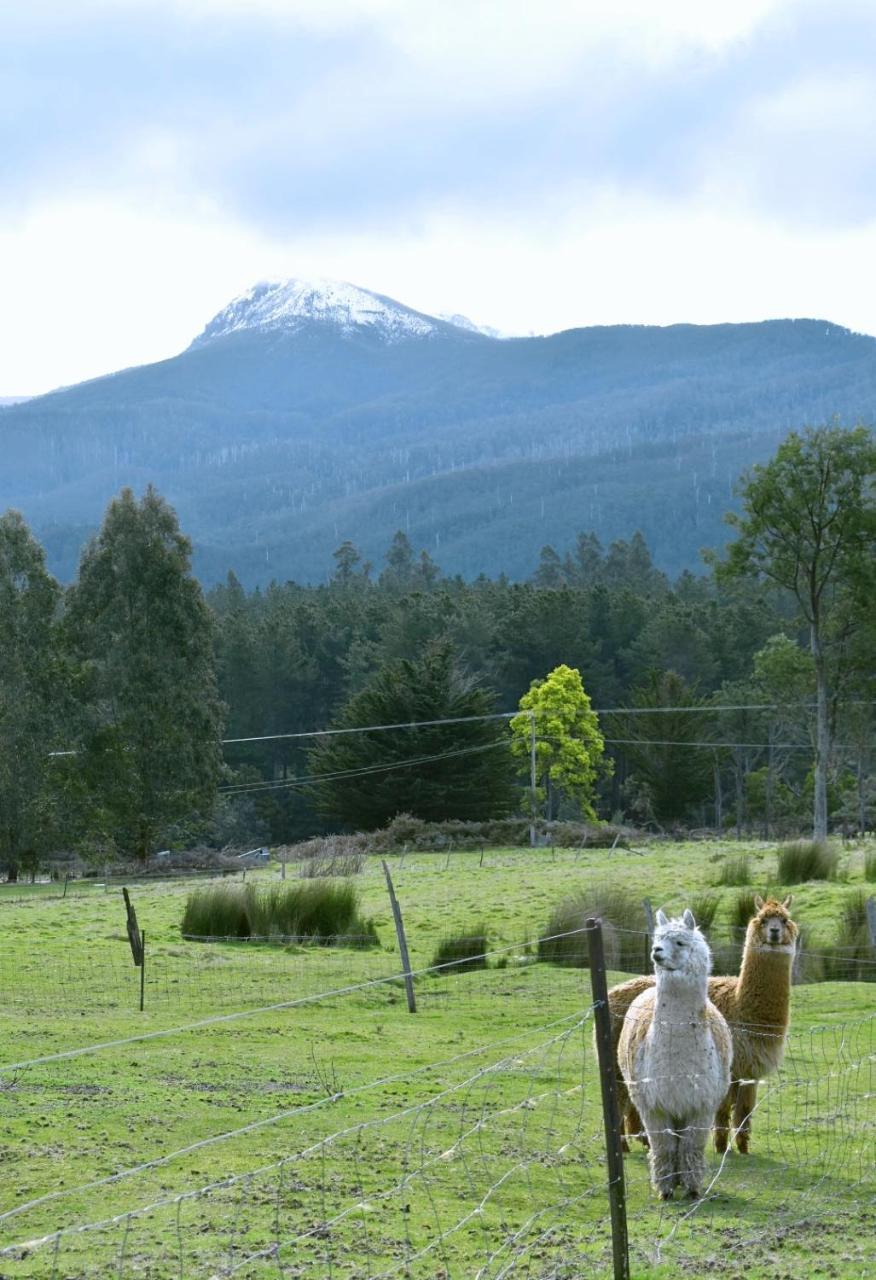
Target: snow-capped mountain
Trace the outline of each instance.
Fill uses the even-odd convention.
[[[394,300],[346,282],[318,278],[260,282],[234,299],[211,320],[192,346],[197,347],[216,338],[245,330],[293,332],[316,321],[348,334],[365,327],[374,330],[387,342],[428,337],[446,328],[446,323],[413,310]]]

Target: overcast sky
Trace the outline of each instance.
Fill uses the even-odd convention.
[[[29,0],[0,8],[0,394],[33,393],[181,351],[228,300],[259,279],[321,275],[350,280],[428,312],[459,312],[510,333],[545,332],[586,324],[738,321],[778,316],[816,316],[876,334],[876,4],[840,0],[417,0]]]

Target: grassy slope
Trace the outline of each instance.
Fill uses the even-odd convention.
[[[411,1019],[399,984],[384,984],[346,995],[6,1074],[0,1092],[0,1214],[50,1192],[64,1196],[0,1222],[0,1245],[31,1239],[67,1224],[101,1219],[277,1161],[351,1126],[355,1132],[290,1165],[102,1232],[64,1238],[57,1275],[206,1275],[275,1235],[318,1234],[238,1274],[373,1276],[398,1265],[408,1241],[414,1252],[457,1223],[486,1195],[482,1211],[411,1267],[411,1275],[473,1275],[504,1242],[507,1248],[484,1274],[493,1276],[514,1252],[508,1241],[537,1206],[554,1205],[521,1238],[530,1241],[549,1224],[556,1234],[526,1252],[537,1276],[553,1257],[566,1257],[571,1276],[604,1266],[607,1240],[599,1109],[588,1027],[577,1026],[577,1014],[589,1004],[588,975],[521,962],[523,940],[539,934],[554,903],[567,893],[612,879],[673,909],[716,879],[722,847],[690,843],[634,853],[490,851],[480,867],[480,854],[409,857],[393,866],[415,967],[428,965],[438,940],[452,929],[485,919],[494,947],[510,947],[508,968],[418,983],[419,1013]],[[866,1275],[865,1190],[872,1196],[873,1101],[862,1100],[857,1062],[869,1051],[854,1023],[874,1006],[870,984],[825,984],[794,989],[792,1039],[783,1087],[763,1093],[752,1158],[728,1160],[712,1198],[688,1219],[681,1204],[660,1211],[648,1195],[643,1154],[627,1160],[635,1275],[741,1274],[756,1276],[774,1276],[775,1231],[805,1219],[782,1239],[782,1275]],[[129,962],[120,892],[79,890],[63,901],[35,894],[0,897],[1,1062],[9,1063],[324,991],[399,968],[380,865],[372,863],[360,881],[365,913],[375,916],[384,951],[351,953],[183,943],[178,928],[187,887],[179,882],[131,887],[148,948],[147,1010],[136,1013],[137,974]],[[77,1187],[197,1141],[304,1107],[312,1108],[95,1191]],[[844,885],[802,885],[796,916],[827,942]],[[0,1275],[52,1275],[52,1249],[45,1247],[0,1260]],[[762,890],[772,884],[774,850],[753,845]],[[318,1224],[359,1202],[367,1205],[326,1234]],[[850,885],[861,883],[862,853],[848,854]],[[387,1075],[404,1077],[354,1093]],[[447,1090],[439,1102],[410,1110]]]

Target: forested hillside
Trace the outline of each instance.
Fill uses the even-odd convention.
[[[335,549],[329,582],[311,586],[289,582],[246,590],[232,572],[205,597],[191,570],[191,546],[169,504],[151,487],[141,499],[126,488],[107,508],[99,535],[87,544],[75,582],[65,590],[47,573],[43,550],[17,511],[0,515],[0,862],[12,877],[67,850],[93,861],[148,857],[157,848],[299,838],[321,830],[380,828],[402,812],[423,820],[611,818],[668,827],[680,824],[772,832],[848,824],[864,831],[872,820],[876,550],[875,449],[872,431],[829,427],[788,436],[770,461],[747,478],[729,552],[706,577],[684,572],[673,581],[657,568],[641,533],[604,547],[594,532],[581,532],[569,545],[544,545],[530,579],[447,576],[437,560],[398,529],[375,567],[349,539]]]
[[[64,580],[72,577],[83,540],[96,528],[107,500],[123,485],[155,484],[174,506],[193,540],[195,570],[206,584],[221,580],[230,567],[247,586],[274,580],[324,581],[331,569],[331,549],[348,538],[376,561],[397,528],[438,557],[448,573],[528,576],[543,543],[569,544],[581,528],[594,529],[605,543],[641,528],[659,567],[672,574],[697,566],[700,547],[722,543],[721,519],[741,470],[769,455],[789,428],[838,417],[847,423],[876,417],[876,340],[818,321],[776,321],[745,325],[598,328],[571,330],[548,337],[500,340],[392,307],[427,330],[387,337],[368,324],[338,325],[324,316],[268,328],[212,326],[181,356],[0,409],[4,464],[0,477],[0,507],[20,508],[47,548],[50,568]]]

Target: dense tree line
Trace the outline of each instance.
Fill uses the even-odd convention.
[[[0,858],[9,873],[35,866],[54,850],[72,848],[94,857],[143,857],[165,844],[257,839],[291,840],[328,827],[376,826],[402,810],[427,818],[529,814],[536,800],[545,816],[574,818],[591,813],[658,825],[732,826],[774,834],[819,818],[863,828],[873,824],[874,621],[871,608],[875,536],[872,435],[828,428],[786,441],[773,461],[747,478],[731,554],[709,574],[669,579],[655,568],[641,534],[604,546],[585,530],[568,547],[544,547],[531,580],[448,577],[399,530],[376,567],[348,541],[334,551],[332,576],[320,587],[280,582],[247,593],[232,573],[204,599],[190,569],[190,547],[168,505],[151,488],[139,502],[128,490],[111,504],[100,532],[85,549],[76,581],[66,592],[47,574],[42,550],[14,512],[0,518]],[[770,544],[778,527],[793,531],[797,511],[796,557]],[[805,556],[817,562],[815,616]],[[513,733],[498,714],[517,712],[529,708]],[[434,721],[419,728],[371,728]],[[551,704],[552,688],[571,690]]]

